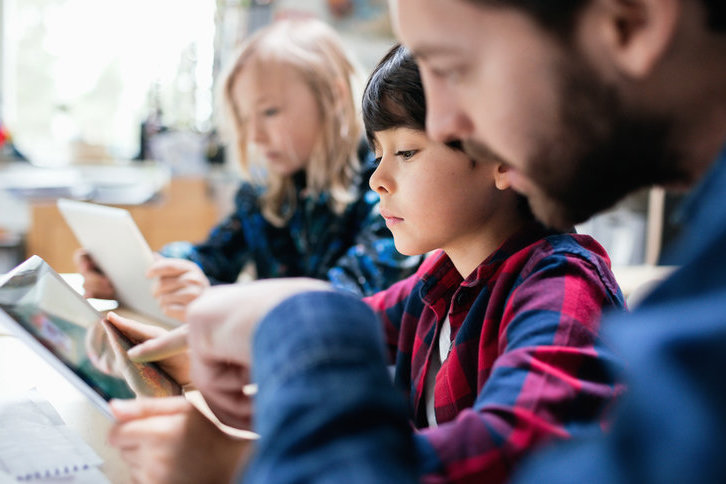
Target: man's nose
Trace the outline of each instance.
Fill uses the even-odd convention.
[[[426,129],[428,136],[433,140],[444,143],[456,140],[468,139],[473,134],[473,125],[466,113],[449,97],[432,95],[427,97],[427,106]]]

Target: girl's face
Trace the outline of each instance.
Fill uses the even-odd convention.
[[[398,251],[407,255],[421,254],[439,248],[445,250],[456,266],[456,254],[463,254],[467,257],[490,236],[491,231],[499,229],[496,220],[500,215],[502,191],[495,187],[497,164],[480,162],[474,165],[467,155],[444,144],[432,141],[423,131],[405,128],[395,128],[375,133],[375,154],[379,164],[370,181],[370,187],[380,195],[380,211],[392,233]],[[474,256],[475,264],[483,261]]]
[[[268,169],[282,176],[289,176],[307,167],[321,130],[321,117],[315,97],[298,72],[291,67],[283,65],[262,65],[258,63],[242,71],[237,77],[233,86],[232,98],[236,108],[248,130],[248,139],[265,157]]]

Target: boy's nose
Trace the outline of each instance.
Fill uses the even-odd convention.
[[[389,177],[385,176],[380,164],[371,176],[369,180],[369,185],[371,189],[380,195],[389,194],[392,192],[393,184]]]

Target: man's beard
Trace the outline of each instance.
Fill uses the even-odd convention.
[[[673,125],[667,118],[626,109],[614,88],[603,83],[582,61],[570,60],[561,70],[559,137],[552,139],[535,140],[535,152],[521,172],[536,185],[536,191],[526,194],[533,212],[540,221],[549,226],[564,229],[585,221],[593,215],[612,206],[626,195],[642,187],[686,180],[688,176],[679,166],[680,158],[672,144],[674,132]]]

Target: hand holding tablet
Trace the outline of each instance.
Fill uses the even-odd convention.
[[[127,210],[95,204],[63,199],[58,199],[58,208],[76,237],[97,267],[112,283],[117,298],[122,304],[171,327],[179,325],[179,321],[164,314],[158,302],[152,294],[153,280],[147,278],[147,272],[154,262],[154,256],[146,241]]]
[[[124,334],[108,322],[84,299],[77,293],[40,257],[33,256],[6,275],[0,282],[0,321],[14,330],[16,334],[91,400],[108,416],[112,416],[108,403],[113,398],[132,398],[138,395],[149,396],[181,395],[181,386],[155,364],[130,362],[126,353],[133,344]]]

